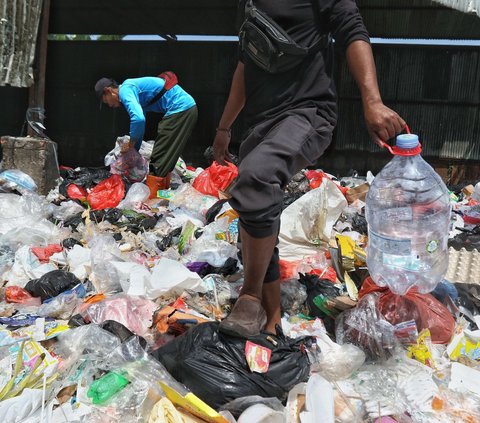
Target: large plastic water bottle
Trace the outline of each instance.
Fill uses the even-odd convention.
[[[381,171],[374,180],[366,197],[366,215],[369,235],[367,257],[367,262],[370,274],[375,283],[380,286],[387,286],[396,294],[404,295],[410,288],[416,286],[421,293],[431,292],[442,279],[448,268],[448,250],[447,245],[450,221],[451,208],[448,190],[440,177],[420,155],[421,147],[417,134],[404,134],[397,137],[396,146],[389,149],[395,156]]]

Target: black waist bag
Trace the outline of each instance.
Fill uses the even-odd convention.
[[[297,66],[308,56],[328,46],[330,39],[329,34],[323,34],[317,42],[311,47],[303,47],[296,43],[283,28],[282,28],[266,14],[254,6],[252,0],[248,0],[245,7],[245,19],[239,31],[239,38],[241,50],[259,67],[265,71],[273,74],[287,71]],[[317,12],[314,4],[315,16]]]

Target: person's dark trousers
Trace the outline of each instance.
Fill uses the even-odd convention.
[[[173,170],[196,124],[198,115],[197,106],[193,107],[185,111],[174,114],[164,118],[160,122],[158,126],[158,133],[154,145],[150,161],[150,174],[160,177],[164,177]]]

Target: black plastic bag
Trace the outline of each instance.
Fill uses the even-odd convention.
[[[73,230],[76,230],[79,224],[83,223],[82,212],[80,212],[68,218],[64,221],[64,226],[67,227],[68,227]]]
[[[227,200],[225,199],[221,199],[211,206],[207,211],[205,217],[207,224],[209,224],[213,222]]]
[[[61,244],[63,248],[69,249],[73,248],[76,245],[82,246],[82,243],[79,241],[73,238],[67,238],[63,240],[62,240]]]
[[[307,298],[306,302],[308,311],[310,317],[318,317],[322,319],[326,328],[329,333],[334,333],[335,329],[335,317],[339,314],[338,310],[329,308],[327,304],[323,307],[318,306],[324,302],[319,300],[317,297],[325,298],[328,302],[329,298],[333,299],[341,295],[341,290],[330,281],[321,279],[316,275],[304,274],[300,274],[299,282],[306,286],[307,292]]]
[[[43,301],[49,298],[55,297],[63,292],[76,286],[80,281],[74,274],[63,270],[54,270],[45,274],[38,279],[29,281],[25,287],[26,290],[35,297],[40,297]]]
[[[156,243],[157,248],[161,251],[165,251],[166,249],[172,245],[173,239],[174,238],[180,236],[182,230],[182,226],[173,230],[168,234],[161,240],[157,240]]]
[[[217,321],[196,326],[152,353],[167,369],[174,378],[185,385],[198,397],[215,409],[237,398],[254,395],[265,397],[276,397],[282,401],[286,399],[289,391],[298,383],[305,382],[309,378],[310,365],[304,346],[312,343],[311,337],[292,339],[282,336],[275,336],[277,347],[265,338],[269,335],[263,334],[249,338],[249,341],[271,349],[272,353],[268,372],[263,374],[251,372],[246,362],[245,351],[246,339],[229,336],[219,332]]]
[[[458,234],[453,238],[448,240],[448,246],[452,247],[456,250],[461,250],[459,249],[464,248],[468,251],[472,251],[475,249],[480,250],[480,224],[472,229],[457,228],[463,232]]]

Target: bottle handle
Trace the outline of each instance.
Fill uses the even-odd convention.
[[[390,145],[383,141],[380,142],[382,147],[387,149],[393,156],[395,153],[393,149]],[[406,123],[404,130],[405,128],[406,133],[409,134],[411,133],[408,125]]]

